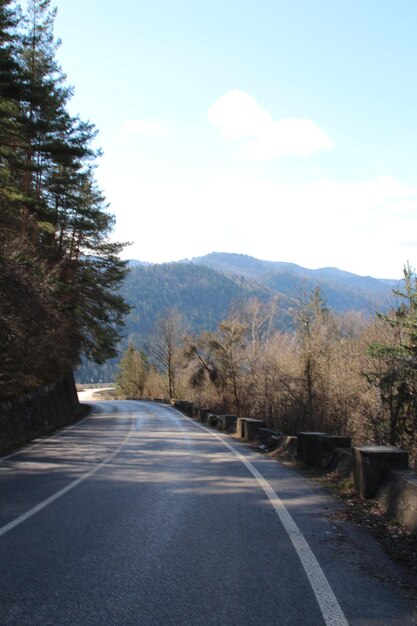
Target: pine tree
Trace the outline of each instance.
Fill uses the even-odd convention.
[[[292,312],[295,319],[300,358],[300,372],[299,383],[301,404],[306,427],[316,431],[320,424],[322,425],[327,421],[330,427],[330,421],[325,412],[328,375],[329,343],[332,336],[335,332],[335,324],[331,312],[327,307],[320,288],[317,287],[309,293],[301,293]]]
[[[125,245],[108,241],[115,221],[94,178],[95,161],[101,152],[91,147],[97,132],[95,127],[69,115],[66,107],[73,91],[65,85],[65,77],[55,58],[58,42],[54,40],[53,28],[56,11],[50,9],[50,0],[28,0],[28,15],[23,17],[10,0],[0,0],[0,227],[0,337],[4,354],[0,378],[0,394],[13,392],[47,381],[76,366],[82,354],[100,363],[114,354],[124,316],[129,308],[117,291],[128,269],[119,255]]]
[[[20,67],[17,58],[19,48],[17,40],[18,27],[21,18],[17,10],[13,5],[12,0],[0,0],[0,236],[7,238],[15,220],[17,201],[21,199],[21,192],[15,182],[14,173],[17,161],[17,151],[21,141],[21,130],[20,123],[22,87]]]
[[[399,306],[389,314],[377,314],[387,330],[384,340],[372,343],[368,348],[368,355],[372,357],[374,366],[372,370],[365,373],[368,382],[378,391],[382,408],[379,421],[379,430],[380,443],[388,443],[395,446],[413,447],[417,437],[417,276],[408,264],[404,269],[404,289],[393,291],[399,300]]]
[[[148,368],[146,358],[143,353],[135,349],[133,345],[130,343],[120,362],[119,367],[119,371],[116,378],[116,387],[118,392],[126,398],[137,399],[142,397],[147,375]]]

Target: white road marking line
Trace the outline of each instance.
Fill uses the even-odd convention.
[[[48,506],[76,487],[81,483],[96,473],[100,469],[111,461],[120,451],[127,442],[131,435],[135,424],[135,420],[132,412],[131,419],[131,424],[130,429],[124,440],[120,444],[114,452],[86,473],[57,492],[30,509],[26,512],[0,528],[0,537],[4,535]]]
[[[350,626],[325,575],[307,541],[282,501],[270,484],[248,459],[230,444],[219,434],[192,420],[175,409],[173,409],[193,424],[214,436],[244,464],[266,494],[286,531],[303,566],[323,616],[326,626]]]

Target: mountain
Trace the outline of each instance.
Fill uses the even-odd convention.
[[[138,343],[146,342],[153,331],[155,320],[168,309],[176,308],[181,312],[191,333],[199,333],[205,330],[213,330],[221,320],[226,317],[232,304],[246,301],[251,298],[256,298],[264,302],[270,301],[274,292],[269,287],[243,277],[229,276],[210,267],[189,262],[171,263],[132,267],[120,292],[133,308],[127,319],[128,337]]]
[[[214,252],[207,255],[191,259],[192,263],[209,267],[231,276],[241,276],[252,280],[275,291],[280,294],[292,298],[303,292],[309,292],[319,286],[328,305],[337,312],[345,312],[351,310],[359,310],[369,314],[389,308],[392,297],[392,290],[400,286],[401,280],[379,279],[368,276],[361,276],[334,268],[308,269],[292,263],[263,261],[246,255]]]
[[[346,282],[358,282],[366,281],[389,284],[395,284],[399,281],[390,279],[378,279],[367,276],[363,277],[352,273],[335,268],[308,269],[293,263],[260,260],[248,255],[233,253],[213,252],[204,256],[192,258],[189,262],[200,264],[212,267],[218,271],[229,273],[241,274],[246,276],[255,278],[270,271],[287,271],[296,275],[303,275],[324,276]]]
[[[152,264],[135,261],[129,261],[130,270],[121,289],[122,294],[132,308],[126,320],[124,338],[120,345],[120,352],[124,351],[129,341],[146,348],[153,331],[156,319],[166,311],[175,307],[182,314],[188,331],[194,333],[215,329],[218,323],[227,316],[233,304],[256,298],[266,303],[278,296],[278,309],[275,325],[282,330],[290,330],[292,326],[291,307],[296,299],[310,292],[319,286],[328,306],[336,312],[343,312],[351,310],[361,311],[370,316],[377,312],[389,309],[393,288],[399,287],[400,281],[363,277],[333,268],[310,270],[291,263],[283,263],[259,260],[245,255],[225,253],[212,253],[205,256],[175,263]],[[108,380],[113,377],[118,358],[100,366],[84,363],[76,374],[77,382]]]
[[[151,263],[133,259],[127,262],[129,268],[131,268],[139,266],[147,266],[151,265]]]

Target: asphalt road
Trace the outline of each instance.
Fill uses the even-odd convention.
[[[330,517],[338,508],[333,498],[297,472],[255,452],[233,438],[207,429],[167,407],[148,402],[97,402],[93,414],[76,425],[0,460],[0,625],[184,625],[371,626],[416,624],[413,599],[401,585],[401,571],[392,563],[366,531]]]

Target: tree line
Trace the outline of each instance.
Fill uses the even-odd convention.
[[[319,288],[309,292],[302,292],[294,299],[291,311],[294,323],[293,330],[285,332],[277,330],[273,322],[279,302],[266,303],[253,299],[234,307],[214,331],[192,334],[188,332],[178,311],[170,309],[157,321],[153,338],[146,353],[131,343],[121,362],[117,382],[118,394],[133,398],[156,397],[189,399],[202,407],[209,407],[214,412],[261,418],[271,427],[286,434],[295,434],[299,431],[320,431],[336,434],[351,434],[356,444],[371,443],[404,447],[410,451],[412,463],[417,464],[417,280],[409,266],[404,269],[405,289],[393,293],[393,308],[388,314],[377,314],[372,320],[357,312],[337,314],[328,307]]]
[[[13,0],[0,0],[0,342],[2,349],[0,372],[0,397],[10,396],[55,379],[73,369],[83,355],[99,363],[114,355],[123,318],[129,308],[117,290],[127,271],[120,257],[124,244],[110,242],[114,219],[95,178],[95,170],[100,152],[94,145],[97,131],[93,124],[69,113],[68,107],[73,91],[56,59],[56,52],[60,42],[55,39],[53,29],[56,10],[50,8],[50,0],[28,0],[26,12]]]

